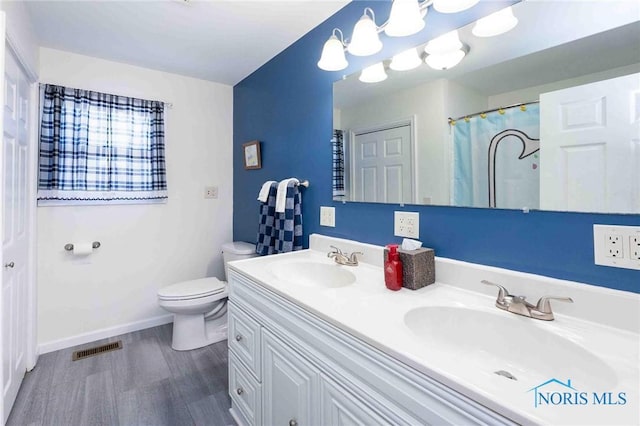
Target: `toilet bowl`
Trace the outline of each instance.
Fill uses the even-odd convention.
[[[185,281],[162,288],[158,291],[158,302],[160,306],[174,315],[173,327],[172,348],[181,351],[195,349],[227,339],[227,283],[214,277],[200,279]],[[255,244],[241,242],[225,243],[222,247],[226,277],[228,262],[258,256],[255,252]]]

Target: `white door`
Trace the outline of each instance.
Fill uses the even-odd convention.
[[[636,213],[640,210],[640,73],[548,93],[540,95],[540,180],[540,206],[542,210]]]
[[[411,125],[405,125],[388,129],[370,132],[356,133],[353,142],[351,149],[353,161],[351,174],[353,183],[352,192],[355,201],[393,203],[413,203],[412,166],[412,159]]]
[[[26,370],[27,324],[27,301],[28,217],[30,206],[28,199],[28,129],[30,125],[28,121],[29,107],[29,86],[26,76],[9,50],[5,48],[3,52],[5,57],[4,90],[3,132],[1,153],[2,181],[2,290],[0,298],[2,329],[2,351],[3,421],[7,419]]]
[[[292,349],[280,341],[270,333],[263,329],[262,333],[263,355],[263,413],[262,423],[266,425],[280,425],[301,426],[317,424],[319,395],[318,394],[320,373]]]

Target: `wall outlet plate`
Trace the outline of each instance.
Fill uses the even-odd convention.
[[[419,212],[414,212],[394,211],[394,235],[403,237],[412,238],[419,238]]]
[[[204,192],[204,198],[209,199],[214,199],[218,198],[218,187],[216,186],[206,186]]]
[[[594,256],[595,264],[599,265],[640,270],[640,226],[597,225],[593,224],[594,250]]]
[[[335,227],[335,207],[320,206],[320,226]]]

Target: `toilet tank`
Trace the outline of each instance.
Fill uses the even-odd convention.
[[[255,243],[241,242],[230,242],[222,245],[222,249],[224,265],[225,269],[225,280],[228,279],[228,273],[227,266],[228,262],[236,260],[246,259],[258,256],[256,252],[256,247]]]

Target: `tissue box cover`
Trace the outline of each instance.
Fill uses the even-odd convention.
[[[399,247],[398,251],[403,267],[403,287],[415,290],[419,289],[435,282],[435,267],[434,250],[429,248],[422,248],[415,250],[404,250]],[[386,261],[388,257],[388,249],[384,249],[384,260]]]

